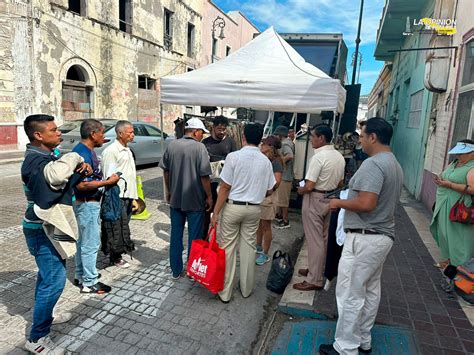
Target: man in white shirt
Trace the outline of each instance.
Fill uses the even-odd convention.
[[[244,127],[243,148],[238,151],[230,153],[225,160],[224,167],[221,173],[221,183],[219,188],[217,200],[211,222],[211,226],[216,226],[220,215],[220,234],[219,243],[221,247],[225,249],[226,259],[225,283],[223,291],[219,292],[219,297],[222,302],[228,303],[232,295],[233,281],[235,276],[237,248],[239,248],[240,260],[240,290],[244,298],[249,297],[255,284],[256,237],[260,216],[260,205],[264,198],[272,193],[276,182],[274,176],[270,160],[260,152],[258,146],[263,135],[263,127],[258,124],[249,124]]]
[[[124,120],[119,120],[115,127],[116,135],[116,140],[103,151],[102,156],[103,171],[106,178],[118,172],[122,173],[122,178],[118,184],[120,188],[120,196],[122,203],[122,212],[121,223],[116,224],[120,226],[122,236],[129,240],[124,240],[125,249],[131,250],[110,250],[110,261],[114,266],[125,268],[130,267],[129,263],[122,259],[122,253],[126,251],[132,251],[134,247],[130,239],[130,233],[129,226],[132,210],[132,202],[138,198],[136,179],[136,171],[135,162],[131,150],[127,147],[128,143],[133,141],[134,137],[134,129],[131,122]]]
[[[327,238],[330,218],[329,199],[325,196],[336,189],[344,178],[345,161],[343,156],[330,144],[333,134],[330,127],[326,125],[316,125],[311,131],[311,142],[314,149],[314,155],[311,159],[305,179],[305,185],[298,188],[298,194],[303,195],[302,216],[304,230],[307,241],[308,251],[308,269],[299,269],[299,274],[306,277],[305,281],[293,285],[293,288],[302,291],[320,290],[324,287],[323,278],[324,268],[327,251]]]

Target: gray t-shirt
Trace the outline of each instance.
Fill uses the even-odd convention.
[[[394,155],[390,152],[382,152],[365,160],[349,182],[349,190],[348,199],[356,198],[358,191],[377,193],[378,197],[376,208],[372,212],[366,213],[358,213],[346,210],[344,220],[344,229],[367,229],[376,231],[394,238],[395,220],[394,215],[395,209],[400,198],[403,184],[403,172]]]
[[[280,150],[280,153],[282,157],[289,156],[294,157],[294,143],[289,139],[287,138],[282,141],[282,146]],[[285,181],[293,181],[294,177],[293,170],[293,159],[286,162],[282,176],[282,180]]]
[[[164,170],[169,172],[171,200],[170,204],[172,208],[184,211],[204,211],[206,195],[203,187],[200,178],[204,176],[208,176],[212,173],[209,160],[209,156],[205,146],[201,143],[189,137],[185,137],[171,142],[166,150],[160,163],[160,167]]]

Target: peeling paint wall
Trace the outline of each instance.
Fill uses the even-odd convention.
[[[21,124],[27,114],[40,112],[55,115],[59,124],[68,119],[91,117],[138,120],[158,123],[160,118],[159,103],[159,78],[165,75],[183,73],[188,67],[197,68],[197,58],[187,58],[187,23],[195,25],[195,37],[194,53],[200,53],[203,0],[146,0],[132,1],[132,20],[131,33],[119,31],[119,0],[88,0],[85,16],[68,11],[68,0],[12,0],[0,2],[0,10],[5,13],[5,7],[23,11],[22,17],[0,17],[0,38],[2,42],[0,49],[0,98],[0,120]],[[80,66],[85,78],[85,85],[91,92],[91,112],[70,111],[63,103],[62,91],[68,70],[74,65]],[[173,11],[173,45],[171,50],[165,50],[163,40],[163,7]],[[182,114],[182,106],[164,105],[165,132],[173,133],[172,121]],[[144,75],[157,80],[154,91],[138,89],[138,75]],[[23,129],[19,126],[18,131],[21,146],[25,143]]]

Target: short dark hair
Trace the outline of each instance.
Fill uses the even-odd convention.
[[[90,137],[92,133],[97,132],[103,127],[103,125],[99,120],[93,119],[86,119],[81,123],[80,130],[80,134],[82,139],[86,139]]]
[[[126,126],[133,126],[133,125],[130,121],[126,120],[120,120],[116,123],[115,127],[115,131],[117,134]]]
[[[325,138],[326,143],[330,143],[333,137],[333,133],[331,129],[328,125],[324,124],[317,124],[319,125],[315,125],[312,129],[318,137],[322,136],[326,137]]]
[[[45,124],[48,122],[54,121],[54,117],[50,115],[42,114],[35,114],[27,116],[24,122],[24,128],[25,132],[28,137],[29,141],[31,142],[35,141],[34,133],[43,129]]]
[[[263,136],[263,128],[261,124],[257,123],[249,123],[245,125],[244,130],[244,136],[248,144],[254,145],[257,146],[259,145]]]
[[[384,119],[380,117],[372,117],[367,120],[360,123],[361,128],[365,127],[365,133],[368,134],[372,134],[372,133],[376,135],[379,142],[384,145],[389,145],[393,134],[393,129],[391,125]]]
[[[224,116],[221,115],[214,117],[213,122],[213,126],[224,125],[226,127],[230,126],[229,125],[229,119]]]
[[[468,139],[464,139],[462,140],[461,140],[457,143],[461,143],[474,144],[474,140]]]

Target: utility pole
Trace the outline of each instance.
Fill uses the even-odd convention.
[[[356,45],[355,49],[355,53],[353,67],[352,76],[352,80],[351,84],[354,85],[356,80],[357,67],[357,63],[359,52],[359,45],[361,41],[360,38],[362,19],[363,12],[364,0],[361,0],[360,10],[359,21],[358,26],[357,37],[355,41]]]

